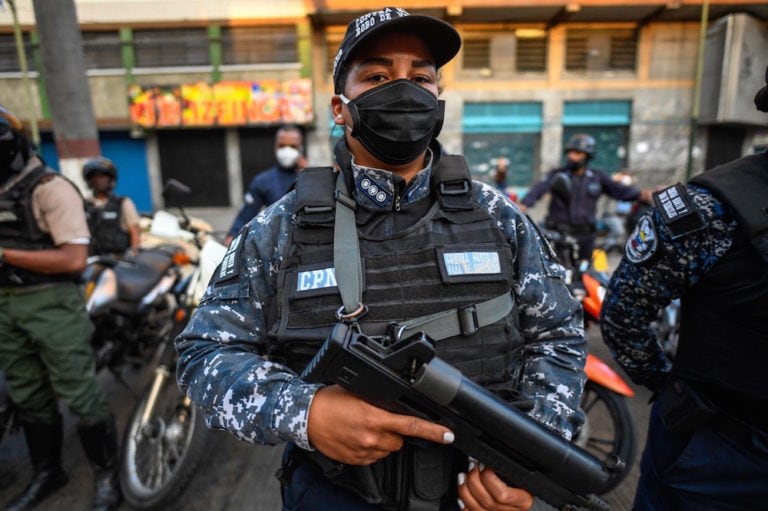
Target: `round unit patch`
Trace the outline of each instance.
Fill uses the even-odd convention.
[[[650,215],[643,215],[640,219],[628,239],[625,246],[625,254],[628,260],[633,263],[640,263],[648,260],[655,254],[658,247],[658,236],[656,232],[654,223]]]

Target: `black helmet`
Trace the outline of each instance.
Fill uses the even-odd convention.
[[[83,177],[87,183],[94,174],[103,174],[108,175],[113,182],[116,182],[118,175],[117,169],[113,162],[107,158],[103,157],[98,157],[88,160],[83,167]]]
[[[579,133],[581,134],[576,134],[571,137],[565,147],[565,151],[574,150],[582,152],[587,154],[588,158],[594,157],[596,143],[594,138],[587,134]]]
[[[15,173],[21,172],[24,168],[30,156],[30,150],[29,143],[23,125],[17,116],[0,105],[0,175],[10,172]]]

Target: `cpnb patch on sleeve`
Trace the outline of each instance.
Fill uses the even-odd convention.
[[[643,215],[640,219],[628,239],[625,245],[625,255],[628,260],[633,263],[640,263],[648,260],[654,255],[658,247],[658,238],[653,221],[650,215]]]
[[[688,195],[686,189],[683,185],[679,183],[654,194],[654,202],[660,212],[663,222],[667,227],[673,239],[695,231],[704,227],[704,223],[699,214],[695,205]]]
[[[216,277],[216,282],[220,282],[228,280],[239,274],[240,264],[240,256],[239,256],[243,235],[241,231],[232,241],[223,257],[219,267],[218,273]]]
[[[472,251],[468,252],[445,252],[443,256],[447,275],[453,277],[457,276],[474,275],[501,274],[501,268],[499,254],[496,252],[482,251]]]
[[[335,270],[332,266],[328,268],[324,268],[301,271],[298,272],[297,281],[296,292],[299,293],[336,287],[337,283],[335,275]]]

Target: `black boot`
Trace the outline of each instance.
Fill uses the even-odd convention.
[[[61,466],[61,453],[63,438],[63,430],[60,418],[52,424],[36,422],[21,422],[34,471],[32,480],[23,492],[13,498],[6,506],[6,511],[22,511],[31,509],[56,490],[67,484],[68,478]]]
[[[114,420],[110,419],[96,423],[83,423],[78,426],[78,431],[85,453],[93,468],[94,474],[95,491],[93,505],[93,511],[114,511],[122,501],[122,496],[119,485],[118,464],[118,443]]]

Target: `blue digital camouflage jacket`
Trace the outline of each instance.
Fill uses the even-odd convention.
[[[226,430],[244,441],[269,444],[292,440],[302,448],[311,449],[307,436],[307,417],[313,397],[320,386],[306,383],[288,368],[262,356],[268,341],[264,306],[276,292],[276,276],[287,247],[288,232],[292,229],[295,195],[292,191],[259,214],[234,240],[222,263],[224,270],[238,272],[237,277],[209,287],[186,328],[177,339],[176,346],[180,356],[177,376],[179,385],[202,409],[209,427]],[[501,193],[488,185],[474,182],[473,187],[478,201],[492,216],[509,241],[514,254],[513,291],[519,306],[521,332],[525,338],[523,387],[520,398],[533,400],[532,416],[569,440],[583,421],[579,401],[584,382],[585,338],[580,304],[572,297],[563,280],[564,270],[551,256],[529,219]],[[429,190],[431,169],[428,164],[408,185],[401,196],[399,206],[415,201],[431,200]],[[385,171],[353,165],[352,170],[357,177],[363,172],[394,194],[394,175]],[[357,206],[388,215],[398,214],[391,200],[382,206],[355,192]]]
[[[654,208],[638,221],[626,244],[624,256],[611,278],[601,312],[600,327],[604,340],[611,350],[613,356],[635,383],[646,386],[654,391],[660,388],[672,367],[672,359],[664,352],[650,324],[657,319],[661,310],[699,281],[731,247],[738,224],[723,204],[706,189],[693,185],[686,185],[686,192],[702,219],[703,227],[673,239],[658,209]]]

